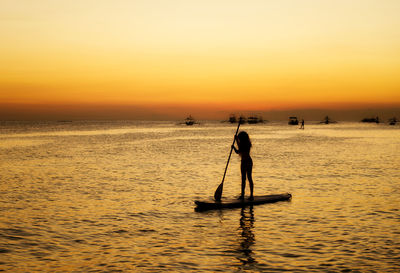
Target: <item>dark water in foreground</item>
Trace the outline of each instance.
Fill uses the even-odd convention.
[[[221,180],[236,125],[207,122],[199,126],[187,127],[168,122],[83,122],[61,123],[21,123],[10,122],[0,124],[0,270],[15,272],[160,272],[272,272],[279,271],[302,272],[400,272],[400,126],[351,123],[328,125],[307,125],[304,131],[284,124],[244,125],[253,142],[255,193],[260,195],[289,192],[293,194],[293,201],[256,206],[252,208],[212,211],[200,213],[194,212],[193,200],[211,197]],[[224,196],[236,196],[240,190],[239,157],[233,156],[224,187]]]

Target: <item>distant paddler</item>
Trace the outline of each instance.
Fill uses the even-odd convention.
[[[304,122],[305,124],[304,119],[302,119],[300,128],[298,129],[303,129],[304,131]]]

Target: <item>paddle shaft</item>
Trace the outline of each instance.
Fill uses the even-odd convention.
[[[236,136],[237,136],[241,121],[241,119],[239,119],[238,127],[237,128],[234,138],[233,143],[232,143],[230,152],[227,162],[223,177],[221,184],[223,183],[226,175],[227,170],[230,160],[233,149],[233,145],[234,145],[236,140]]]

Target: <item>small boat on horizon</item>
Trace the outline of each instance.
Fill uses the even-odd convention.
[[[288,124],[291,125],[298,125],[299,123],[298,119],[296,118],[298,117],[293,116],[291,117],[289,117],[289,119]]]
[[[264,121],[262,117],[260,116],[250,116],[247,118],[247,122],[250,124],[264,123]]]
[[[361,122],[368,123],[380,123],[380,121],[378,115],[376,118],[365,118],[361,120]]]
[[[227,120],[231,123],[237,123],[237,120],[236,115],[232,114],[228,117],[230,118]]]
[[[191,125],[197,124],[197,123],[194,118],[190,115],[185,119],[184,123],[188,126],[192,126]]]
[[[330,116],[325,116],[325,118],[319,123],[322,124],[326,124],[337,123],[337,121],[333,121],[333,120],[328,117]]]
[[[265,122],[263,118],[260,116],[255,116],[257,115],[250,116],[247,118],[243,116],[240,116],[239,119],[237,118],[235,114],[231,114],[229,117],[228,122],[233,123],[237,123],[240,119],[240,123],[243,124],[247,123],[250,124],[264,123]],[[223,122],[225,122],[224,120]]]
[[[392,117],[394,118],[389,119],[389,125],[396,125],[397,121],[396,117]]]

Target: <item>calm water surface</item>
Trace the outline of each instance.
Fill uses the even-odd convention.
[[[221,181],[236,125],[214,122],[205,122],[198,126],[187,127],[170,122],[109,122],[33,123],[1,122],[0,127],[0,270],[15,272],[171,272],[274,272],[279,271],[302,272],[399,272],[400,266],[400,127],[380,124],[341,123],[330,125],[307,125],[304,131],[279,122],[260,125],[242,125],[253,141],[252,155],[254,164],[255,193],[260,195],[289,192],[293,194],[293,201],[256,206],[252,208],[212,211],[200,213],[194,212],[193,200],[210,198]],[[225,180],[224,197],[238,196],[240,190],[240,159],[234,154]]]

